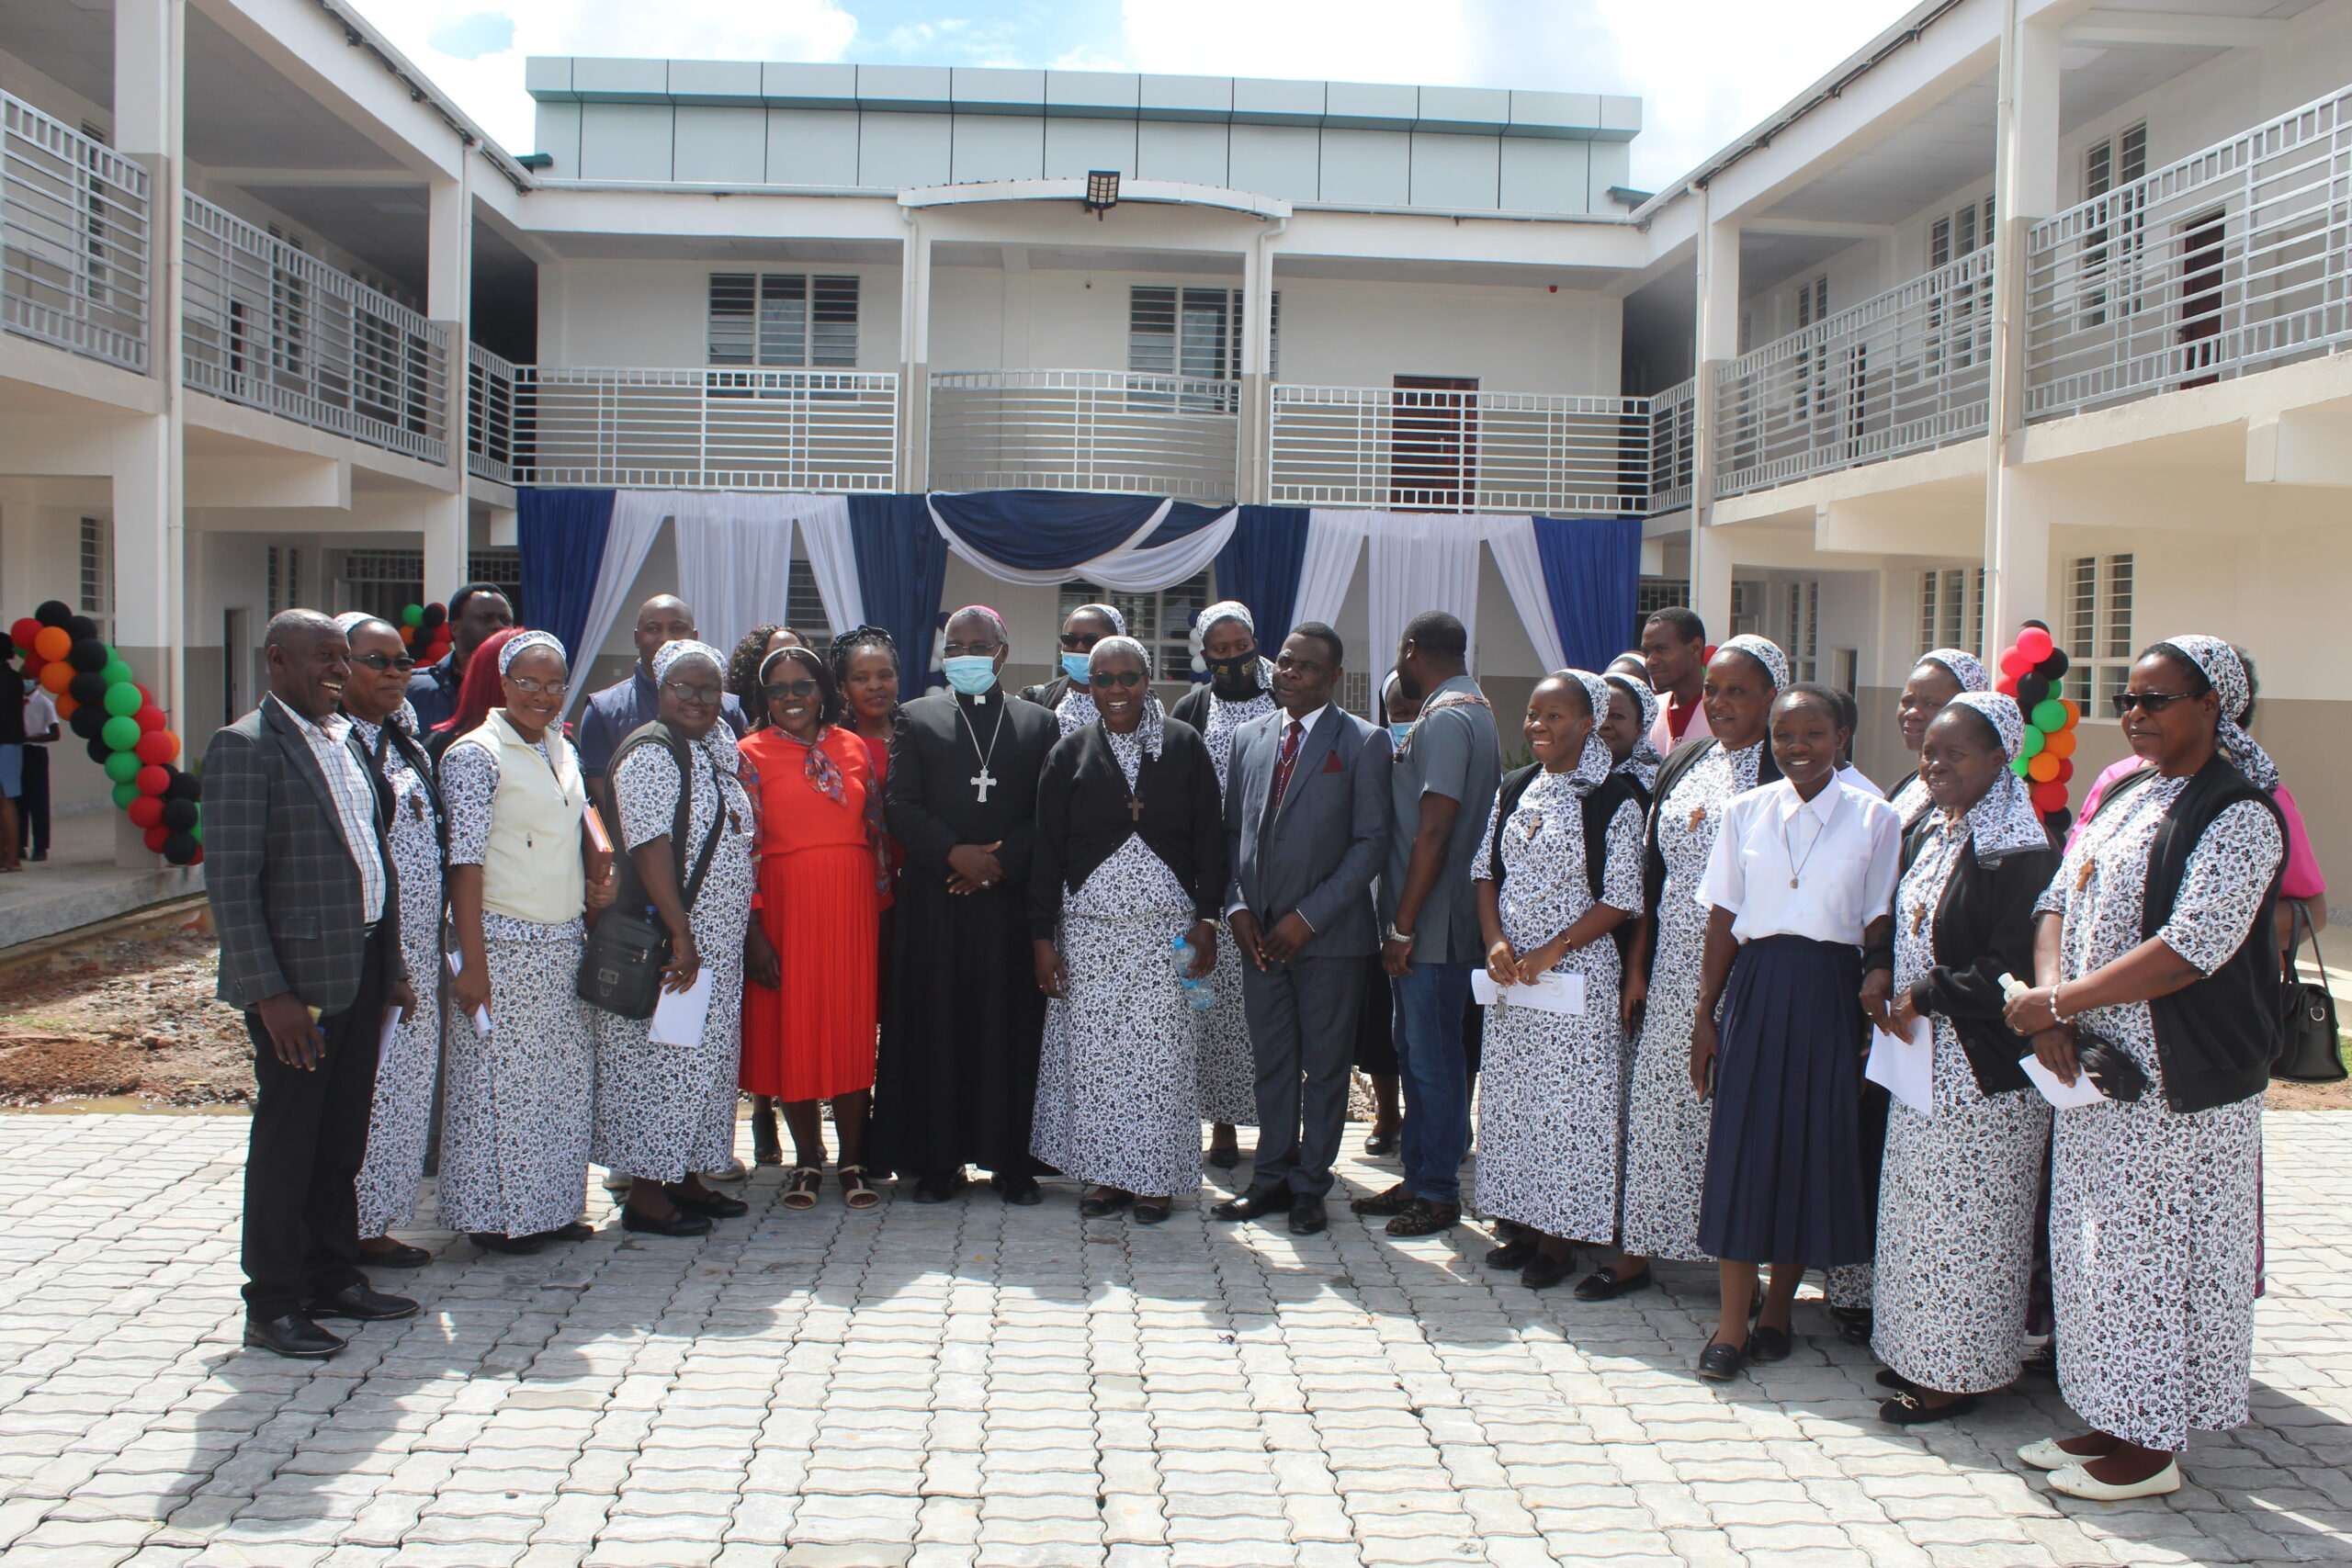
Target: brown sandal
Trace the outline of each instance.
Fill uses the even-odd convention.
[[[821,1183],[821,1171],[814,1168],[795,1167],[786,1173],[782,1202],[786,1208],[797,1211],[806,1211],[814,1208]]]
[[[870,1183],[868,1169],[863,1166],[850,1165],[838,1168],[837,1173],[843,1193],[845,1206],[853,1210],[870,1209],[880,1202],[880,1195]]]

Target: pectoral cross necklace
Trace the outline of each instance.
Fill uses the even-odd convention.
[[[1139,797],[1131,795],[1127,807],[1132,823],[1139,825],[1144,804]]]
[[[982,804],[987,803],[989,789],[1001,781],[991,774],[990,766],[994,749],[1001,735],[1004,715],[1003,708],[999,708],[987,750],[983,751],[978,739],[976,729],[959,704],[956,711],[976,757],[980,762],[979,772],[968,781],[976,788],[976,798]]]

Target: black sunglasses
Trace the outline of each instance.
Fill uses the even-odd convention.
[[[772,702],[793,698],[804,698],[817,693],[820,684],[814,678],[767,683],[762,688],[765,699]]]
[[[1090,672],[1089,684],[1093,687],[1115,687],[1123,689],[1135,687],[1148,682],[1148,677],[1142,671],[1131,669],[1117,671]]]
[[[2128,716],[2135,707],[2151,714],[2158,713],[2175,702],[2190,699],[2202,694],[2188,693],[2124,693],[2114,694],[2112,700],[2118,718]]]
[[[364,665],[379,673],[393,670],[407,673],[415,668],[416,661],[413,657],[386,655],[381,652],[363,655],[351,655],[351,662]]]

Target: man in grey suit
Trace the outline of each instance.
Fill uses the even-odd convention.
[[[256,709],[213,735],[202,775],[208,893],[220,943],[218,997],[243,1010],[255,1053],[256,1093],[251,1124],[241,1261],[247,1277],[245,1343],[293,1357],[327,1358],[346,1343],[314,1322],[321,1316],[378,1321],[414,1314],[415,1302],[373,1291],[360,1270],[354,1180],[363,1163],[382,1032],[389,1011],[417,1007],[401,953],[395,869],[385,840],[391,806],[383,781],[335,709],[349,671],[349,645],[334,623],[314,611],[291,609],[271,620],[265,643],[272,691]]]
[[[1369,887],[1388,851],[1391,736],[1332,705],[1344,655],[1340,636],[1325,624],[1306,622],[1288,635],[1276,662],[1272,684],[1279,711],[1248,722],[1234,734],[1225,805],[1234,875],[1226,899],[1229,926],[1240,953],[1243,997],[1255,1056],[1259,1142],[1249,1191],[1211,1210],[1219,1220],[1247,1220],[1286,1209],[1294,1235],[1320,1233],[1347,1108],[1351,1064],[1367,964],[1378,949],[1377,926]]]

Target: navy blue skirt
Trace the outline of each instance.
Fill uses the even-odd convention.
[[[1870,1262],[1873,1247],[1861,1167],[1858,1107],[1864,1021],[1858,1004],[1861,960],[1857,948],[1781,934],[1744,944],[1726,987],[1698,1239],[1704,1251],[1727,1260],[1829,1266]]]

